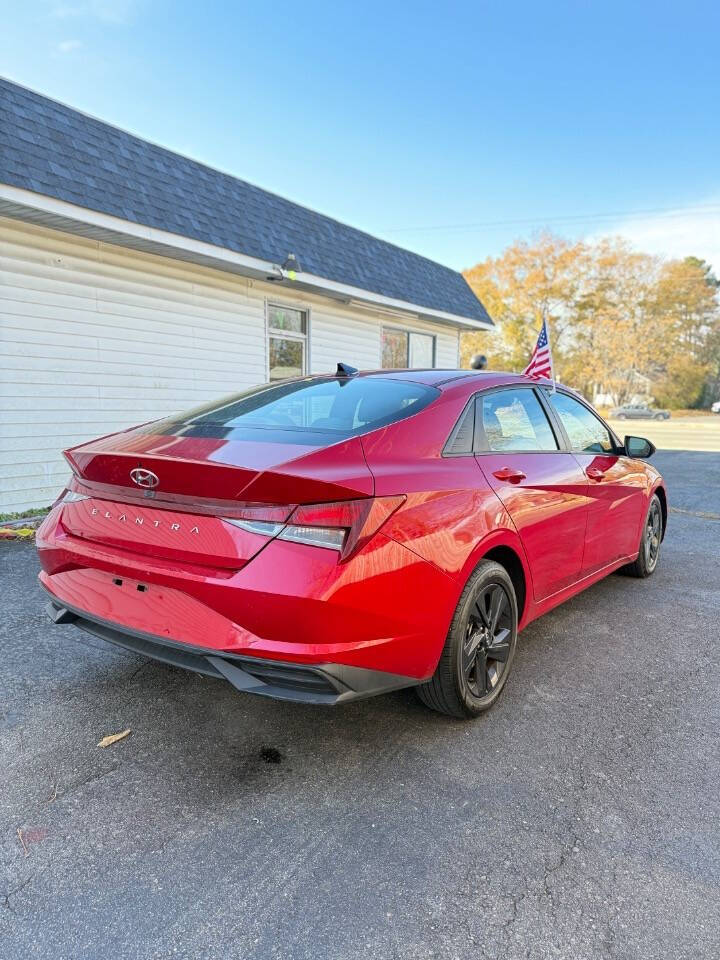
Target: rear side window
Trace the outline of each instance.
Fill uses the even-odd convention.
[[[507,389],[480,395],[478,405],[487,450],[500,452],[521,451],[555,451],[559,449],[558,444],[547,417],[537,397],[532,389]]]
[[[613,453],[614,445],[608,430],[596,416],[586,407],[574,398],[562,393],[551,393],[547,395],[553,407],[561,421],[570,441],[571,449],[575,452],[600,453]]]
[[[459,456],[472,454],[474,443],[475,413],[475,403],[471,402],[464,410],[445,444],[443,455],[448,456]]]
[[[268,385],[209,404],[164,422],[164,432],[193,433],[205,436],[224,436],[262,431],[289,434],[327,434],[334,441],[389,424],[418,412],[440,394],[435,388],[412,382],[381,378],[361,377],[356,379],[333,378],[312,378],[274,385]],[[262,440],[273,439],[263,435]]]

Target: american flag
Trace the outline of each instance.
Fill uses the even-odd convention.
[[[552,359],[547,328],[545,320],[544,320],[534,349],[529,363],[522,373],[532,379],[548,378],[552,378]]]

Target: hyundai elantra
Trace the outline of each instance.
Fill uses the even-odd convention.
[[[655,571],[669,511],[662,476],[646,461],[655,449],[645,438],[619,437],[577,393],[513,374],[439,370],[358,371],[339,363],[336,374],[271,383],[171,417],[74,447],[65,454],[74,475],[38,531],[37,541],[50,616],[145,656],[228,681],[239,691],[303,702],[333,705],[413,685],[428,707],[458,717],[474,717],[497,701],[511,671],[519,632],[536,618],[615,570],[646,578]]]

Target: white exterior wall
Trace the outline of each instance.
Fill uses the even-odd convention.
[[[455,328],[376,312],[210,269],[137,252],[0,217],[0,513],[49,505],[63,486],[70,472],[60,452],[69,446],[186,408],[267,380],[266,300],[307,309],[310,317],[309,361],[312,372],[331,371],[339,359],[363,369],[381,366],[381,331],[383,325],[435,334],[437,367],[457,367],[459,335]]]

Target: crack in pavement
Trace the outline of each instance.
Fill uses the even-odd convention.
[[[33,874],[28,877],[20,884],[2,896],[4,907],[13,912],[14,912],[10,902],[10,898],[18,893],[30,884],[35,874]]]
[[[66,789],[62,790],[57,793],[57,797],[61,798],[69,795],[78,789],[83,786],[101,779],[119,769],[120,763],[117,763],[112,766],[104,770],[91,772],[86,776],[69,783]]]

